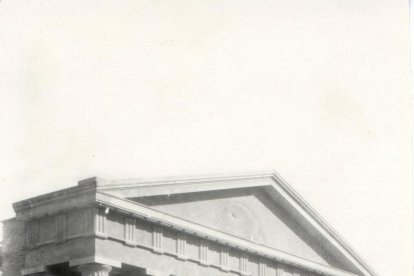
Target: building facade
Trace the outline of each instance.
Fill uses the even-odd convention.
[[[17,216],[4,222],[3,257],[3,276],[54,276],[191,276],[195,275],[206,276],[218,275],[223,276],[319,276],[323,275],[342,276],[371,276],[376,274],[277,173],[261,173],[251,175],[141,180],[122,180],[114,181],[104,180],[96,177],[80,181],[77,186],[17,202],[13,206]]]

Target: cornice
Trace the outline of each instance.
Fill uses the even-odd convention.
[[[45,194],[24,200],[17,202],[13,203],[13,207],[15,212],[17,213],[23,210],[41,205],[44,205],[54,201],[56,201],[71,197],[77,194],[84,193],[88,191],[92,191],[96,189],[90,186],[84,185],[86,186],[79,186],[71,187],[53,192]]]
[[[96,191],[88,189],[84,189],[80,190],[75,190],[75,192],[61,194],[55,197],[54,196],[38,199],[34,202],[27,201],[20,205],[15,208],[16,218],[20,220],[29,220],[43,216],[56,214],[69,211],[69,210],[90,207],[95,205]]]
[[[53,192],[41,195],[13,203],[13,208],[16,213],[26,209],[35,207],[40,205],[44,205],[50,202],[65,199],[88,191],[122,189],[129,189],[133,187],[145,188],[152,187],[158,187],[177,186],[219,182],[255,179],[261,179],[266,178],[271,179],[274,173],[272,172],[262,172],[260,173],[255,173],[227,175],[217,175],[172,177],[145,179],[129,179],[109,180],[98,177],[92,177],[78,181],[78,186],[71,187]],[[240,184],[239,186],[243,187],[246,185]]]
[[[334,230],[322,217],[318,212],[309,205],[306,200],[289,185],[287,181],[282,178],[276,171],[272,175],[276,185],[273,185],[275,189],[281,188],[295,201],[306,214],[320,226],[319,230],[326,236],[328,236],[334,240],[341,248],[345,252],[354,260],[357,261],[359,268],[369,275],[378,275],[367,263],[362,257],[358,255],[354,249],[341,237],[339,233]]]
[[[187,184],[191,185],[194,184],[211,183],[227,181],[236,181],[254,179],[272,178],[275,172],[258,172],[256,173],[234,174],[230,174],[195,176],[168,177],[160,178],[138,179],[123,179],[111,180],[95,177],[90,178],[79,181],[77,185],[82,186],[86,185],[91,186],[95,186],[98,190],[125,189],[129,189],[135,187],[143,188],[148,187],[182,186]]]

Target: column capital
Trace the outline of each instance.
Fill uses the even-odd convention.
[[[74,267],[76,267],[83,264],[90,264],[95,263],[108,265],[112,267],[121,268],[122,264],[119,261],[102,257],[94,255],[92,256],[76,259],[70,260],[69,265],[69,266]]]
[[[108,265],[96,263],[88,263],[86,264],[82,264],[77,267],[77,270],[81,272],[82,274],[82,276],[109,276],[109,274],[112,269],[112,267]]]

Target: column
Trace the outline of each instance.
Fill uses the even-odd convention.
[[[82,273],[82,276],[109,276],[109,274],[112,269],[112,267],[108,265],[96,263],[89,263],[87,264],[83,264],[78,266],[77,269],[79,271]]]

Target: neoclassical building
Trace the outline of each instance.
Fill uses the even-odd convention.
[[[76,186],[14,203],[15,217],[4,222],[3,261],[3,276],[54,276],[204,276],[310,276],[329,275],[334,276],[377,275],[304,200],[277,173],[261,173],[259,174],[188,178],[175,178],[140,180],[104,180],[96,177],[79,181]]]

